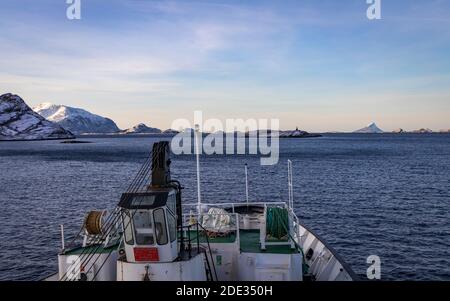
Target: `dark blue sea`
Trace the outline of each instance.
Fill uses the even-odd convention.
[[[294,167],[294,183],[295,209],[301,220],[329,243],[361,277],[365,277],[368,266],[366,260],[369,255],[378,255],[381,259],[381,275],[383,280],[450,280],[450,135],[446,134],[327,134],[321,138],[280,140],[280,164],[273,166],[260,166],[259,156],[233,155],[201,156],[202,195],[204,202],[245,201],[244,164],[249,164],[250,198],[254,201],[273,201],[286,200],[288,195],[286,161],[292,159]],[[110,209],[115,206],[121,193],[127,186],[145,159],[153,143],[160,139],[149,137],[82,137],[90,144],[63,144],[58,141],[0,142],[0,237],[1,241],[0,264],[0,280],[37,280],[57,271],[57,253],[60,247],[59,225],[64,223],[67,237],[78,232],[86,211],[97,209]],[[180,180],[185,187],[184,202],[196,202],[196,172],[194,156],[174,156],[172,166],[172,177]]]

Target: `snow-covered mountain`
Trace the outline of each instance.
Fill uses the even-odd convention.
[[[163,132],[160,129],[156,128],[149,127],[144,124],[145,123],[141,123],[133,127],[123,131],[120,133],[129,134],[148,134],[159,133]]]
[[[75,134],[92,133],[112,133],[120,131],[115,122],[110,119],[91,113],[83,109],[75,108],[67,106],[48,103],[43,103],[33,108],[33,110],[48,120],[59,124],[59,125]]]
[[[74,138],[73,134],[57,124],[47,120],[43,117],[32,110],[24,101],[20,96],[8,93],[0,96],[0,140],[31,140],[54,139],[61,139]]]
[[[355,133],[383,133],[383,129],[382,131],[375,123],[371,123],[371,124],[366,127],[365,127],[354,132]]]

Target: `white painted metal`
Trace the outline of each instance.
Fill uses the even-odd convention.
[[[63,224],[60,225],[61,237],[61,247],[63,251],[65,248],[65,241],[64,232],[64,228]]]
[[[197,179],[197,201],[198,203],[197,210],[200,215],[201,209],[201,194],[200,175],[200,144],[199,137],[200,133],[199,132],[199,126],[197,123],[195,126],[195,133],[194,131],[195,139],[196,159]]]
[[[236,232],[235,240],[209,243],[211,254],[208,252],[208,243],[202,242],[200,248],[206,248],[208,261],[214,264],[218,280],[229,281],[269,280],[290,281],[303,281],[303,260],[310,266],[309,271],[313,278],[320,281],[332,281],[336,280],[345,281],[353,280],[354,274],[331,248],[326,245],[320,238],[301,224],[288,203],[282,202],[259,203],[249,203],[253,206],[261,206],[264,210],[241,214],[235,212],[229,213],[221,210],[219,216],[224,219],[223,215],[229,214],[227,230]],[[91,262],[88,266],[73,265],[74,261],[81,261],[80,255],[59,255],[59,279],[69,270],[71,279],[80,279],[80,273],[90,271],[86,276],[87,280],[134,280],[138,281],[146,279],[155,280],[172,280],[185,281],[206,280],[205,263],[206,258],[204,253],[197,254],[189,259],[178,261],[154,262],[133,262],[133,258],[127,256],[119,259],[115,250],[109,259],[106,253],[95,254],[100,259]],[[261,234],[261,247],[269,245],[265,240],[265,209],[274,206],[287,208],[289,215],[290,231],[292,239],[291,246],[294,241],[302,248],[304,254],[292,252],[292,254],[271,253],[267,251],[254,253],[242,251],[240,231],[241,227],[245,225],[245,230],[259,229]],[[247,206],[247,201],[243,203],[201,204],[202,210],[198,217],[207,215],[210,208],[235,208]],[[187,225],[192,218],[191,214],[184,214],[184,220]],[[183,205],[185,208],[194,207],[199,203]],[[57,280],[53,274],[45,280]],[[99,271],[99,266],[105,261],[103,268]],[[71,266],[79,267],[70,271]],[[97,278],[93,276],[98,272]]]
[[[245,179],[246,195],[246,200],[248,206],[249,200],[249,194],[248,177],[248,168],[246,163],[245,166]]]
[[[356,276],[336,254],[335,251],[330,249],[317,235],[313,233],[299,222],[298,218],[286,202],[252,202],[251,205],[256,206],[261,206],[265,207],[278,206],[288,208],[291,225],[291,234],[295,241],[302,249],[305,254],[311,249],[313,254],[311,259],[306,259],[306,263],[310,266],[310,272],[315,279],[321,281],[352,281]],[[236,208],[242,206],[246,206],[247,203],[242,202],[240,203],[219,203],[209,204],[203,203],[203,208],[205,211],[209,207],[215,207]],[[252,219],[253,223],[251,229],[260,229],[260,233],[264,233],[266,227],[261,227],[261,224],[265,224],[265,211]],[[260,247],[264,248],[267,244],[262,237],[264,234],[259,237],[262,243]],[[186,204],[185,207],[190,207],[195,206],[194,204]],[[243,222],[243,216],[238,215],[238,219]]]
[[[172,242],[170,240],[168,226],[168,222],[167,218],[165,218],[166,225],[165,226],[167,231],[166,234],[168,236],[167,243],[163,245],[159,245],[156,240],[156,235],[154,235],[154,244],[139,245],[135,238],[132,243],[126,242],[124,244],[124,248],[127,258],[129,262],[135,262],[134,251],[135,248],[152,248],[157,250],[160,263],[161,262],[171,262],[175,260],[178,256],[178,252],[177,239]],[[138,230],[136,228],[134,222],[130,222],[129,226],[133,232],[146,233],[144,232],[153,234],[154,228],[142,228]],[[169,213],[166,207],[162,207],[158,210],[163,210],[166,217],[167,217]],[[151,215],[153,218],[153,210],[149,210]]]
[[[293,209],[293,184],[292,165],[292,161],[290,160],[286,161],[288,162],[288,200],[289,208]]]
[[[238,257],[238,265],[239,267],[237,281],[303,281],[302,268],[302,257],[300,253],[292,254],[281,254],[259,253],[241,253]]]
[[[135,263],[118,260],[117,263],[117,281],[143,281],[145,276],[147,276],[149,281],[206,281],[205,266],[205,259],[203,253],[200,253],[188,260],[182,261],[178,261],[167,263]]]
[[[58,273],[58,279],[71,280],[81,280],[82,273],[86,274],[88,281],[112,281],[116,280],[116,269],[117,251],[113,251],[110,255],[107,253],[97,253],[93,255],[94,260],[86,260],[88,254],[78,254],[68,255],[58,254],[58,264],[59,268]]]
[[[299,238],[300,236],[299,245],[303,248],[305,255],[312,251],[312,257],[305,262],[310,266],[310,273],[315,276],[317,281],[352,281],[353,279],[351,274],[332,250],[330,250],[320,238],[302,225],[299,225]]]
[[[237,279],[237,275],[238,257],[240,253],[239,238],[237,238],[235,242],[226,244],[220,243],[210,243],[211,252],[217,274],[217,278],[221,281],[233,281]]]

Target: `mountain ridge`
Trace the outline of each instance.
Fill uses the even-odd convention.
[[[34,111],[48,120],[56,123],[75,134],[98,133],[112,133],[119,132],[120,130],[114,121],[110,119],[90,112],[84,109],[71,107],[70,106],[53,104],[48,102],[44,102],[33,108]]]

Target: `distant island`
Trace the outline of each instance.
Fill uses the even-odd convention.
[[[434,133],[432,129],[426,128],[422,128],[417,130],[407,131],[402,128],[399,128],[390,132],[386,132],[381,129],[373,122],[366,127],[360,129],[353,132],[354,133],[363,133],[372,134],[374,133],[379,134],[383,133],[400,134],[410,133],[419,134],[429,134]],[[435,132],[437,133],[450,133],[450,130],[442,130],[438,132]]]
[[[421,128],[421,129],[413,131],[411,132],[414,133],[419,133],[424,134],[428,133],[432,133],[434,132],[430,129],[426,128]]]
[[[55,139],[74,139],[76,134],[77,136],[94,135],[158,135],[173,136],[179,133],[179,131],[172,129],[163,130],[140,123],[128,129],[121,130],[112,119],[95,114],[83,109],[49,103],[42,103],[31,109],[20,96],[9,93],[0,96],[0,140],[32,140]],[[373,122],[367,126],[352,132],[360,134],[380,134],[384,133],[397,134],[411,133],[420,134],[429,134],[434,132],[428,128],[422,128],[417,130],[409,131],[399,128],[390,132],[386,132],[379,128],[375,122]],[[294,130],[277,131],[279,138],[309,138],[320,137],[323,135],[316,133],[311,133],[301,130],[298,127]],[[235,132],[234,135],[243,135],[246,137],[256,136],[260,137],[273,135],[271,130],[258,130],[243,133]],[[434,133],[445,133],[450,133],[450,129],[444,129]],[[193,133],[194,129],[186,129],[182,132],[189,132]],[[326,133],[341,133],[332,131]]]
[[[279,137],[282,138],[309,138],[322,137],[322,135],[321,134],[313,133],[309,133],[305,131],[299,130],[297,126],[296,130],[292,131],[282,131],[279,133]]]
[[[139,124],[126,130],[120,131],[117,133],[122,134],[159,134],[163,132],[161,130],[157,128],[149,127],[143,123],[141,123]]]

